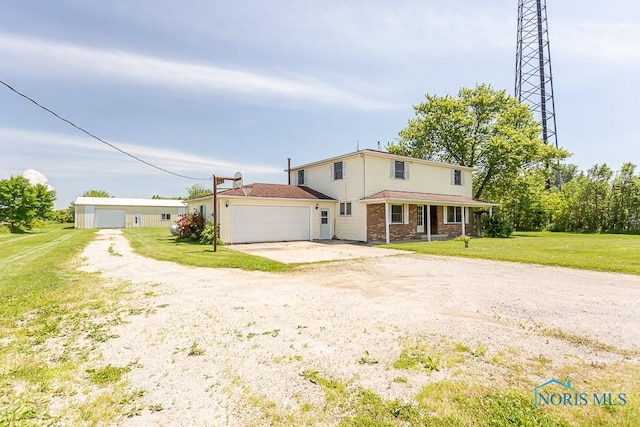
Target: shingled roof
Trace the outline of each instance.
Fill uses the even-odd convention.
[[[458,205],[484,207],[497,206],[497,204],[482,201],[463,196],[413,192],[385,190],[361,199],[362,201],[367,202],[395,201],[418,202],[425,203]]]
[[[296,199],[325,200],[335,200],[324,194],[314,190],[306,186],[302,186],[278,184],[254,183],[238,188],[230,189],[219,192],[218,196],[252,197],[267,198]]]

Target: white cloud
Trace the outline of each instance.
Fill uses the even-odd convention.
[[[44,174],[37,170],[33,169],[28,169],[23,172],[22,177],[27,178],[32,185],[36,185],[41,184],[46,186],[49,191],[55,190],[48,182],[48,179]]]
[[[321,104],[340,105],[352,108],[367,110],[397,108],[393,104],[357,94],[322,81],[292,77],[279,77],[257,72],[226,68],[213,65],[182,62],[175,61],[119,50],[98,49],[77,45],[53,42],[44,40],[20,38],[0,35],[0,55],[4,58],[0,67],[15,71],[19,69],[27,73],[45,73],[49,77],[56,75],[60,78],[98,78],[102,80],[117,80],[138,85],[149,85],[200,92],[218,93],[263,98],[277,98],[292,101],[307,101]]]
[[[105,176],[130,175],[156,175],[163,172],[134,160],[93,139],[87,137],[55,133],[36,132],[17,129],[0,127],[0,145],[13,148],[6,155],[16,157],[16,153],[24,153],[29,156],[39,152],[39,163],[47,165],[47,170],[58,176],[67,176],[75,174],[97,174]],[[200,178],[206,178],[214,174],[233,174],[236,170],[248,174],[282,175],[284,169],[268,165],[249,164],[225,160],[171,149],[151,147],[115,141],[109,141],[119,148],[148,162],[180,174]]]

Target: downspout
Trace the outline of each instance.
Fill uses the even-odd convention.
[[[291,158],[287,158],[288,162],[287,172],[288,174],[288,185],[291,185]]]

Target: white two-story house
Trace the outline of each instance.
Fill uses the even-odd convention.
[[[290,184],[254,184],[218,192],[218,208],[221,239],[227,243],[261,242],[268,241],[339,239],[369,242],[386,242],[419,239],[431,240],[436,237],[452,237],[471,234],[473,209],[491,210],[493,204],[472,199],[472,168],[412,158],[367,149],[335,157],[293,167],[288,170]],[[198,210],[210,219],[213,211],[212,196],[188,200],[189,210]]]

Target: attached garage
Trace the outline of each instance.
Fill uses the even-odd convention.
[[[337,201],[306,186],[256,183],[236,188],[221,190],[217,193],[218,203],[217,208],[220,239],[227,244],[246,243],[294,241],[304,241],[332,238],[334,229],[334,212]],[[186,201],[189,211],[204,212],[208,221],[213,220],[213,197],[210,195]]]
[[[290,241],[311,240],[311,208],[307,206],[268,206],[234,205],[232,214],[231,243],[267,242],[274,241]]]

